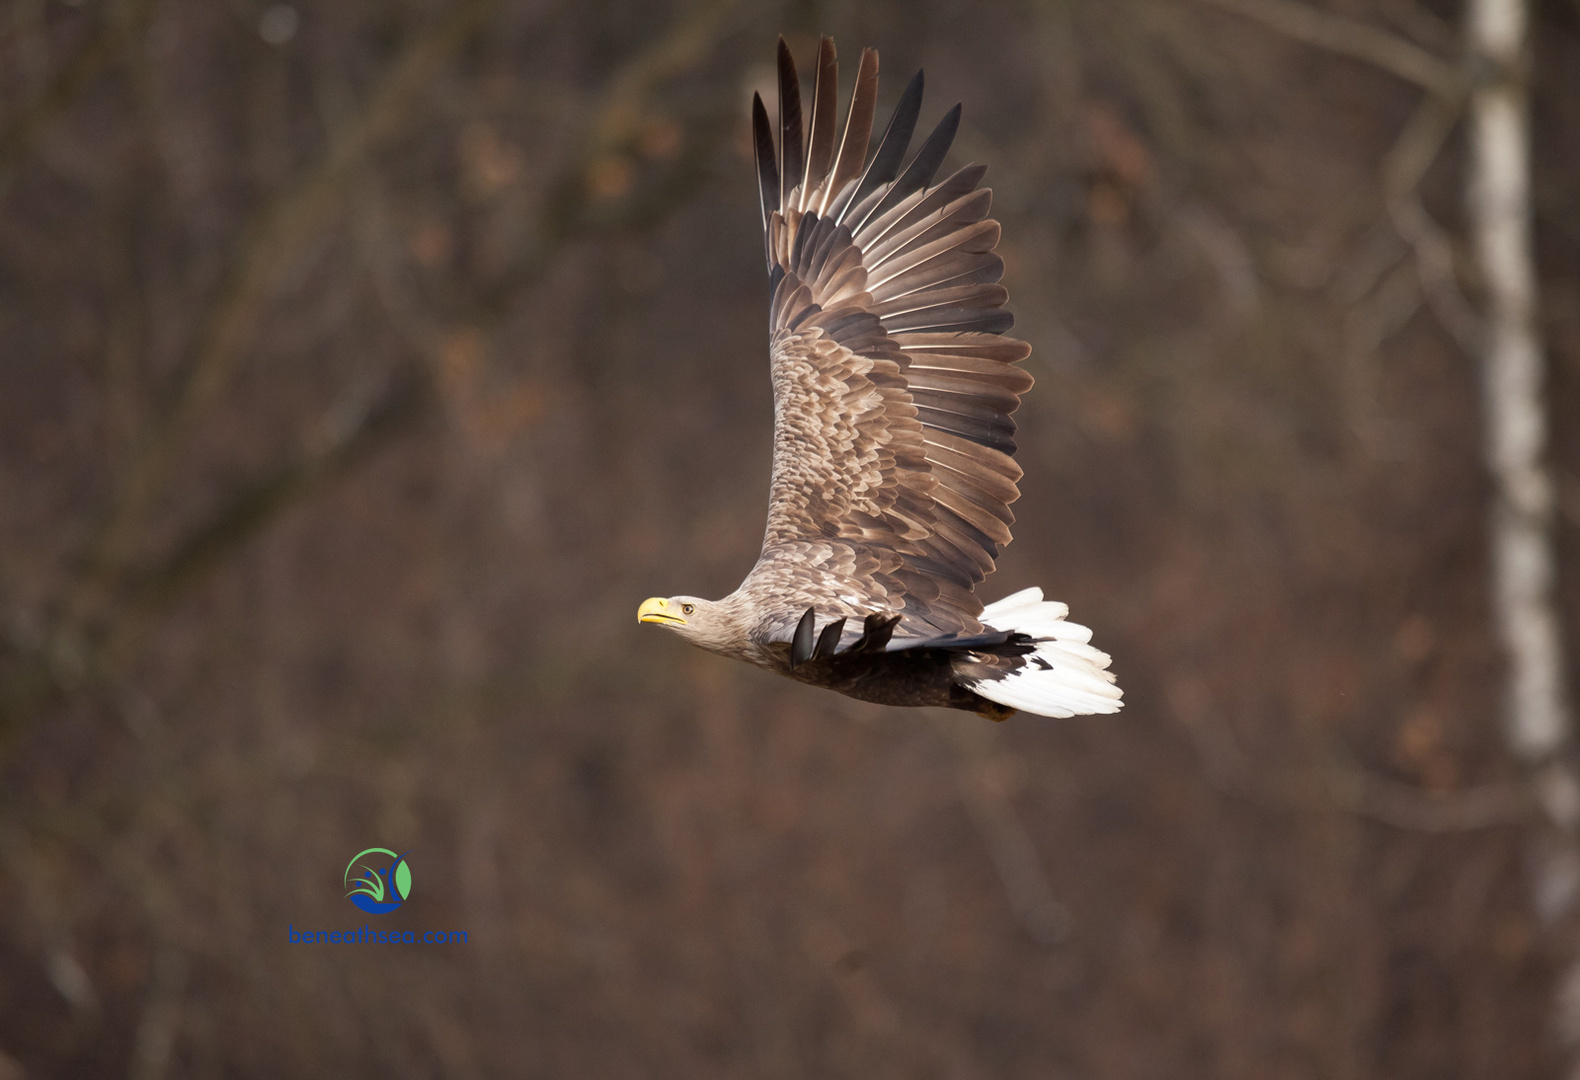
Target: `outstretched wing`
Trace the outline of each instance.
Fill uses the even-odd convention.
[[[842,138],[836,138],[837,63],[830,38],[820,43],[809,138],[803,140],[798,76],[787,46],[779,41],[779,154],[760,96],[753,101],[753,124],[772,297],[770,327],[776,422],[769,520],[761,560],[745,584],[765,600],[806,604],[774,617],[793,629],[807,605],[829,615],[899,613],[901,637],[980,633],[981,603],[974,591],[1011,537],[1009,504],[1018,497],[1013,412],[1033,379],[1015,364],[1030,354],[1029,345],[1002,336],[1012,325],[995,248],[1001,228],[988,215],[991,192],[977,187],[986,169],[969,166],[933,184],[959,123],[960,107],[952,108],[901,172],[920,109],[923,79],[920,71],[906,88],[873,156],[867,157],[876,101],[878,58],[864,50]]]

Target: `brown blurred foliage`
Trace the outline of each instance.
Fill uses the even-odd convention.
[[[1184,0],[1048,0],[1005,3],[439,0],[5,0],[0,28],[0,1077],[195,1076],[1556,1077],[1552,949],[1573,931],[1540,921],[1524,866],[1527,810],[1497,727],[1499,661],[1488,623],[1476,374],[1456,337],[1476,292],[1456,258],[1463,174],[1452,126],[1399,189],[1401,137],[1423,128],[1420,87],[1212,4]],[[989,165],[1012,300],[1039,384],[1020,413],[1025,478],[1016,537],[986,595],[1040,583],[1095,629],[1128,692],[1120,717],[1006,723],[869,707],[697,653],[633,620],[645,595],[728,592],[755,558],[765,504],[770,422],[759,227],[743,120],[782,29],[803,54],[819,31],[883,50],[886,102],[925,64],[925,120],[966,102],[954,161]],[[1573,558],[1580,479],[1580,244],[1580,7],[1536,4],[1537,203],[1555,428]],[[1455,57],[1458,8],[1437,0],[1312,0],[1315,7]],[[415,895],[397,914],[365,918],[341,897],[344,860],[372,844],[412,851]],[[467,930],[459,946],[290,945],[286,928],[347,929],[381,918],[380,928]]]

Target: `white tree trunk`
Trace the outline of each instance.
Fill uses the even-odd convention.
[[[1474,251],[1487,301],[1482,359],[1487,461],[1496,487],[1491,539],[1494,617],[1508,659],[1507,736],[1514,753],[1533,766],[1551,759],[1570,734],[1561,631],[1556,605],[1552,483],[1543,459],[1546,440],[1543,360],[1536,317],[1536,286],[1531,241],[1529,114],[1525,82],[1526,0],[1468,0],[1468,44],[1473,63],[1482,74],[1473,90],[1470,105],[1470,175],[1469,212]]]
[[[1508,662],[1505,721],[1508,745],[1525,763],[1550,824],[1533,838],[1534,900],[1538,915],[1551,925],[1570,917],[1580,896],[1580,848],[1575,841],[1580,819],[1580,786],[1572,766],[1559,754],[1572,740],[1561,625],[1557,605],[1553,483],[1544,461],[1547,432],[1544,391],[1545,372],[1537,316],[1537,288],[1531,236],[1529,111],[1527,89],[1527,0],[1467,0],[1468,53],[1471,64],[1469,222],[1486,305],[1481,350],[1486,455],[1496,494],[1491,523],[1492,595],[1496,624]],[[1580,959],[1570,955],[1558,980],[1553,1028],[1572,1052],[1580,1043]],[[1571,1059],[1568,1076],[1580,1080],[1580,1061]]]

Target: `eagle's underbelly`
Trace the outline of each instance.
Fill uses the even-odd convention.
[[[786,663],[774,664],[773,669],[797,681],[832,690],[863,701],[898,707],[944,707],[976,711],[984,702],[978,695],[957,683],[949,655],[936,650],[829,658],[805,663],[791,671]]]

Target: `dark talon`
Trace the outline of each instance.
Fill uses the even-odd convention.
[[[814,609],[809,607],[800,620],[793,637],[790,654],[790,667],[792,671],[813,656],[813,638],[815,623]]]
[[[826,626],[818,638],[813,658],[817,659],[832,656],[836,653],[845,624],[846,619],[842,617]]]

